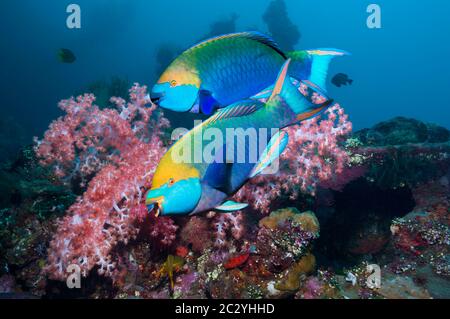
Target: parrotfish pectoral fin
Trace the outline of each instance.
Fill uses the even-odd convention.
[[[287,133],[283,131],[279,131],[272,137],[263,153],[262,154],[259,161],[255,166],[249,176],[249,178],[253,178],[259,174],[272,163],[276,159],[282,154],[288,143],[289,138]]]
[[[241,210],[247,207],[249,205],[245,203],[239,203],[232,201],[226,201],[221,205],[216,207],[215,209],[219,211],[228,212],[236,211]]]
[[[269,87],[255,95],[251,97],[251,99],[256,100],[266,100],[270,97],[273,90],[273,85]]]
[[[217,109],[221,107],[220,103],[212,96],[211,92],[210,92],[206,90],[201,90],[199,93],[199,102],[200,110],[203,114],[210,115]]]
[[[264,107],[264,103],[254,99],[250,99],[248,100],[240,101],[219,110],[213,115],[209,118],[210,124],[217,122],[217,121],[229,118],[235,118],[252,114],[261,108]]]
[[[309,80],[325,90],[326,86],[326,82],[328,71],[329,65],[331,61],[334,57],[340,56],[351,55],[347,52],[342,50],[334,49],[318,49],[314,50],[310,50],[306,51],[312,56],[311,75]]]

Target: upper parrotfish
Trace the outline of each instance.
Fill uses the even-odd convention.
[[[334,49],[322,49],[299,51],[284,53],[270,37],[257,32],[243,32],[219,36],[202,42],[186,50],[173,61],[162,74],[150,93],[150,97],[153,102],[163,108],[179,112],[189,111],[211,115],[215,110],[250,97],[269,87],[277,75],[280,68],[287,59],[291,59],[290,72],[291,77],[298,80],[308,80],[325,90],[325,85],[329,63],[335,56],[347,55],[345,51]]]

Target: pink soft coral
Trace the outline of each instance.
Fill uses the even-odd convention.
[[[334,177],[343,173],[349,161],[349,154],[338,144],[352,131],[352,125],[342,107],[337,104],[331,107],[321,116],[303,122],[299,125],[289,127],[285,130],[289,135],[289,143],[280,160],[280,171],[274,175],[261,175],[252,180],[236,194],[236,200],[247,202],[255,209],[265,213],[269,212],[271,202],[284,193],[294,200],[300,191],[314,194],[318,184],[333,180]]]
[[[237,212],[235,213],[210,213],[210,215],[213,219],[212,225],[215,232],[215,237],[214,246],[218,248],[224,247],[228,245],[229,241],[227,239],[229,234],[233,239],[241,239],[245,232],[244,221],[244,217],[242,212]]]
[[[157,106],[145,107],[148,102],[146,98],[146,87],[135,84],[130,90],[130,100],[127,104],[122,98],[110,98],[116,108],[101,109],[94,104],[95,96],[91,94],[86,94],[79,97],[61,101],[58,106],[67,114],[54,121],[46,132],[43,140],[36,140],[35,150],[43,165],[52,166],[57,176],[62,177],[72,177],[79,174],[83,180],[99,171],[105,166],[111,163],[116,163],[121,160],[123,155],[140,143],[145,142],[156,142],[151,140],[154,135],[158,133],[161,128],[168,126],[168,121],[160,115],[158,118],[152,120],[152,114]],[[154,130],[148,130],[149,125],[154,127]]]
[[[151,120],[155,106],[146,107],[146,88],[136,84],[130,91],[130,102],[126,103],[121,99],[115,98],[111,99],[116,105],[116,109],[100,109],[93,104],[95,99],[93,95],[86,95],[61,102],[60,107],[68,114],[52,123],[43,140],[37,142],[36,151],[43,164],[52,166],[57,174],[62,177],[72,174],[76,171],[85,178],[89,175],[97,173],[89,182],[86,192],[69,208],[68,213],[59,223],[58,230],[50,244],[46,271],[52,279],[65,279],[67,269],[68,264],[76,264],[80,266],[85,276],[94,266],[98,266],[100,274],[114,275],[116,268],[110,254],[111,249],[119,242],[126,243],[138,233],[134,222],[142,219],[146,209],[141,209],[145,192],[151,185],[151,179],[158,163],[165,150],[160,138],[161,129],[169,124],[161,115],[155,120]]]

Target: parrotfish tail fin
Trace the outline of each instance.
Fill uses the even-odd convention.
[[[324,90],[326,90],[326,82],[329,66],[334,57],[350,55],[348,52],[337,49],[325,49],[318,49],[302,51],[295,51],[287,54],[293,61],[293,66],[291,74],[294,78],[301,80],[308,80],[316,84]]]
[[[286,120],[286,126],[311,118],[319,114],[332,104],[333,102],[319,86],[309,81],[300,81],[299,86],[294,85],[292,82],[288,72],[291,59],[288,59],[283,66],[279,74],[271,95],[267,103],[267,107],[281,107],[288,118]]]
[[[329,66],[332,59],[338,56],[342,56],[349,55],[348,52],[336,49],[318,49],[314,50],[309,50],[307,51],[311,57],[312,64],[311,65],[311,74],[309,80],[317,85],[326,91],[326,83],[328,72]]]

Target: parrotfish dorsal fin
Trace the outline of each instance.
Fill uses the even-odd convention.
[[[267,46],[271,48],[277,52],[285,58],[287,58],[284,52],[280,48],[276,42],[270,37],[259,32],[255,31],[247,31],[249,32],[232,33],[214,37],[203,41],[191,47],[188,51],[193,50],[202,46],[213,43],[220,40],[238,38],[243,38],[256,41]]]
[[[291,59],[288,59],[284,64],[277,78],[277,80],[274,86],[274,88],[271,95],[269,99],[269,101],[273,99],[273,98],[281,93],[284,83],[288,74],[288,70]]]
[[[245,32],[244,31],[243,36],[257,41],[270,47],[276,51],[286,59],[287,59],[287,57],[276,42],[270,37],[266,35],[256,31],[248,31],[250,32]]]

